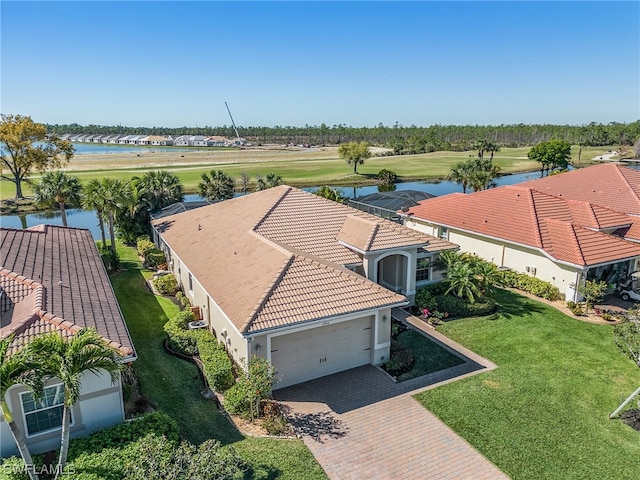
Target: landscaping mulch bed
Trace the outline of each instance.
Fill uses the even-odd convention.
[[[624,412],[621,416],[622,420],[634,429],[640,433],[640,409],[635,409]]]

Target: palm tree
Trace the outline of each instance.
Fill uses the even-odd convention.
[[[119,235],[123,238],[124,242],[128,244],[133,244],[139,236],[148,233],[149,221],[149,216],[148,211],[150,207],[150,203],[149,192],[146,185],[141,178],[133,176],[126,184],[127,190],[119,209],[115,220]]]
[[[477,158],[470,161],[472,169],[468,181],[474,191],[484,190],[496,186],[495,179],[501,177],[501,166],[493,164],[491,160]]]
[[[452,181],[458,184],[462,185],[463,193],[466,193],[472,171],[471,164],[468,160],[465,162],[460,162],[453,165],[449,173],[446,178],[448,181]]]
[[[341,196],[339,191],[328,186],[323,186],[314,192],[315,195],[334,201],[340,203],[345,203]]]
[[[200,195],[210,201],[223,200],[233,198],[235,183],[233,178],[221,170],[211,170],[210,174],[204,173],[202,174],[200,183],[198,185],[198,190]]]
[[[83,201],[83,207],[88,210],[95,209],[101,234],[101,238],[103,247],[106,248],[106,240],[104,223],[105,197],[102,184],[98,179],[92,179],[85,185]]]
[[[6,355],[13,340],[14,334],[0,340],[0,409],[2,413],[2,417],[8,425],[13,436],[28,473],[31,479],[38,479],[37,473],[31,468],[33,461],[25,439],[24,433],[18,428],[14,418],[5,398],[8,390],[15,385],[23,385],[33,391],[36,397],[41,396],[43,385],[42,378],[35,373],[37,365],[26,355],[24,349],[17,353],[12,355]]]
[[[120,353],[108,346],[104,339],[93,329],[86,328],[79,330],[72,338],[64,338],[56,332],[43,335],[37,337],[29,343],[28,348],[35,361],[39,364],[39,370],[44,378],[56,378],[61,380],[64,390],[64,396],[60,452],[56,472],[56,480],[63,471],[67,458],[70,430],[71,408],[76,404],[80,397],[82,376],[88,371],[97,375],[107,372],[110,376],[113,383],[117,382],[122,365],[118,360]]]
[[[34,198],[36,202],[45,204],[55,202],[59,205],[63,226],[68,227],[65,207],[65,203],[80,204],[83,189],[78,177],[69,176],[63,171],[51,171],[43,174],[41,181],[34,186]]]
[[[460,261],[455,263],[452,267],[447,269],[447,278],[449,282],[449,287],[445,293],[451,293],[460,298],[466,298],[470,303],[474,303],[476,298],[480,294],[474,269],[470,263],[466,261]]]
[[[179,178],[171,172],[164,170],[146,172],[142,177],[142,181],[145,185],[148,191],[150,206],[152,210],[160,209],[177,202],[181,202],[184,198],[184,188]]]
[[[488,141],[486,145],[486,151],[490,153],[490,157],[489,161],[492,162],[494,157],[495,153],[500,151],[500,147],[496,144],[492,142]]]
[[[249,183],[249,178],[248,174],[244,171],[242,173],[241,171],[240,182],[240,190],[242,191],[243,195],[246,195],[248,191]]]
[[[275,173],[271,172],[264,177],[259,176],[257,179],[256,191],[264,190],[278,186],[283,184],[284,182],[281,176]]]
[[[114,254],[116,253],[115,236],[115,218],[118,211],[124,208],[128,205],[130,193],[130,189],[127,183],[119,179],[107,178],[103,178],[102,184],[104,199],[104,208],[108,218],[110,236],[111,244],[111,248]]]

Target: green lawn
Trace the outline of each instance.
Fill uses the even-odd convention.
[[[638,479],[640,470],[640,434],[619,420],[609,420],[608,415],[640,385],[640,370],[620,352],[613,342],[611,326],[590,324],[571,318],[546,305],[509,292],[502,291],[497,294],[501,312],[493,317],[451,321],[439,327],[438,331],[496,363],[499,369],[420,393],[416,398],[499,467],[514,479]]]
[[[410,371],[398,376],[397,380],[401,382],[407,380],[435,372],[458,365],[465,362],[461,358],[451,353],[447,350],[417,331],[410,329],[399,334],[396,341],[410,349],[415,359],[415,363],[413,367]]]
[[[272,159],[256,162],[252,156],[256,153],[246,150],[247,162],[233,163],[218,162],[207,165],[185,166],[171,165],[149,168],[142,168],[95,170],[72,170],[71,174],[79,177],[83,184],[95,178],[109,177],[127,179],[150,170],[167,169],[173,172],[180,178],[187,192],[195,193],[202,174],[217,168],[238,179],[242,171],[246,172],[254,183],[257,175],[275,172],[282,176],[286,183],[293,186],[344,185],[372,183],[381,169],[388,169],[397,173],[403,181],[439,179],[445,178],[453,164],[474,157],[476,152],[458,152],[442,151],[425,154],[382,157],[373,157],[358,167],[358,175],[353,175],[351,167],[337,155],[337,151],[327,152],[327,156],[307,158],[302,154],[298,157],[290,152],[282,155],[282,159]],[[504,148],[494,156],[494,162],[501,166],[503,173],[514,173],[537,170],[540,165],[527,159],[528,147]],[[596,156],[601,155],[616,147],[584,147],[582,153],[582,165],[587,164]],[[0,190],[0,199],[12,198],[15,194],[15,186],[9,182],[2,182]],[[572,161],[577,164],[578,148],[574,146],[572,150]],[[25,195],[32,195],[30,186],[24,181],[23,186]],[[181,163],[177,153],[175,163]],[[38,180],[39,176],[34,174],[33,179]]]
[[[134,343],[138,357],[134,365],[140,380],[142,392],[148,396],[159,410],[166,412],[178,422],[182,437],[196,444],[210,438],[218,440],[225,445],[232,444],[252,466],[258,478],[297,480],[301,478],[310,479],[325,479],[326,475],[301,440],[246,438],[239,434],[217,410],[213,401],[204,399],[200,393],[202,384],[195,365],[168,355],[163,350],[162,343],[165,337],[163,326],[167,319],[178,312],[178,307],[169,299],[154,296],[145,285],[145,278],[150,276],[151,272],[142,269],[134,248],[120,246],[119,253],[125,270],[112,277],[113,286]]]

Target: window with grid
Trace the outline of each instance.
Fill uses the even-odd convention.
[[[448,242],[449,236],[449,232],[447,227],[440,227],[440,233],[439,237],[443,240],[447,240]]]
[[[60,427],[62,423],[64,395],[64,389],[62,384],[45,388],[41,399],[36,400],[31,392],[25,392],[21,394],[22,405],[27,427],[27,434],[30,436]]]
[[[430,257],[423,257],[417,259],[416,270],[416,280],[417,282],[429,280],[430,278],[430,265],[431,261]]]

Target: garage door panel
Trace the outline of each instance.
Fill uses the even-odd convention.
[[[362,318],[311,329],[271,338],[271,361],[282,380],[275,388],[280,388],[370,363],[371,353],[373,315]]]

